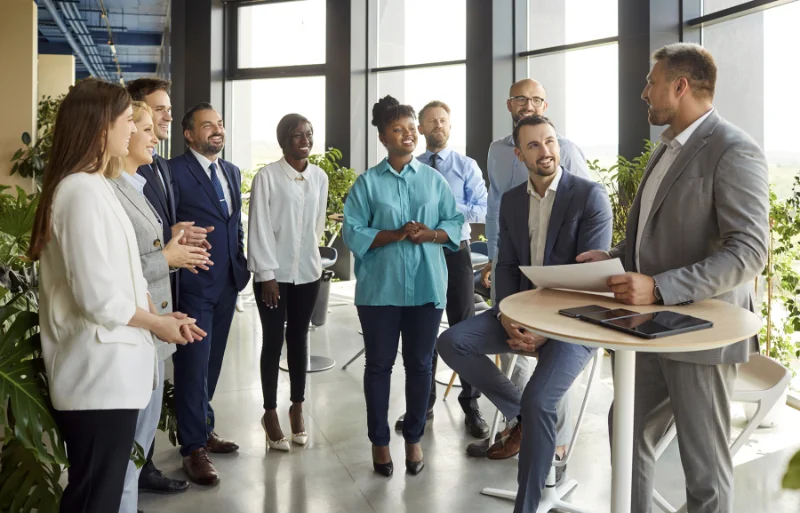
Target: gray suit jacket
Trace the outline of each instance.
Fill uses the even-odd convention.
[[[666,305],[716,298],[753,311],[754,278],[760,274],[766,264],[769,230],[769,202],[768,169],[764,154],[755,141],[742,130],[722,118],[715,110],[693,133],[666,174],[657,193],[644,231],[638,272],[654,277]],[[655,165],[666,149],[660,144],[654,151],[629,214],[625,241],[610,252],[612,256],[623,258],[626,271],[636,271],[635,247],[641,202],[641,192]],[[663,354],[664,358],[693,363],[710,364],[747,362],[750,353],[758,349],[757,336],[724,348],[698,352]]]
[[[157,215],[147,199],[141,194],[121,176],[111,180],[116,187],[115,193],[131,221],[136,235],[143,273],[148,285],[148,290],[159,314],[169,313],[173,311],[173,301],[171,292],[169,267],[162,253],[163,247],[163,231]],[[176,351],[176,346],[160,341],[155,336],[158,359],[164,360]]]
[[[606,248],[610,246],[612,235],[612,212],[607,192],[601,184],[579,177],[563,171],[556,193],[547,232],[543,265],[562,265],[575,264],[577,255],[591,248]],[[528,223],[530,201],[526,181],[503,194],[500,210],[500,243],[498,249],[498,261],[494,276],[496,291],[495,309],[504,298],[515,293],[531,289],[533,285],[518,267],[531,265],[530,242]]]

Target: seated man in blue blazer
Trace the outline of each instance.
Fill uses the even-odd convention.
[[[505,298],[515,293],[531,289],[533,285],[520,270],[518,266],[575,264],[575,257],[590,247],[610,247],[612,232],[612,213],[607,194],[602,185],[566,172],[561,168],[556,130],[547,118],[537,115],[521,119],[514,130],[515,153],[528,169],[529,180],[503,194],[500,210],[500,241],[497,267],[495,271],[496,303],[492,309],[452,327],[440,336],[437,346],[440,355],[451,368],[484,394],[502,411],[506,418],[519,421],[502,440],[489,449],[489,458],[495,453],[498,459],[519,451],[518,491],[514,513],[534,513],[537,509],[553,457],[556,453],[555,436],[557,406],[591,357],[590,348],[546,339],[528,332],[500,313],[497,306]],[[513,352],[537,353],[539,363],[523,393],[519,390],[486,355]]]
[[[199,226],[214,227],[206,234],[213,264],[208,271],[197,274],[182,269],[179,284],[179,308],[197,321],[197,325],[209,334],[203,340],[186,351],[177,351],[174,355],[175,400],[178,431],[184,470],[193,482],[204,485],[216,484],[220,479],[207,453],[229,453],[238,450],[238,445],[219,437],[215,432],[214,412],[209,403],[212,398],[218,381],[238,293],[247,285],[250,276],[244,252],[243,229],[241,219],[241,176],[238,167],[218,157],[225,144],[225,131],[221,117],[211,104],[201,103],[187,112],[182,121],[184,137],[189,148],[184,154],[168,161],[173,177],[177,221],[193,221]]]

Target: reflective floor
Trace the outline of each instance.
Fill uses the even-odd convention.
[[[363,357],[343,371],[341,366],[363,347],[355,308],[350,304],[331,307],[326,325],[312,332],[312,353],[332,357],[338,362],[333,370],[309,375],[305,407],[306,426],[311,438],[307,447],[294,446],[291,453],[268,452],[260,421],[263,410],[258,367],[261,332],[255,305],[245,305],[245,311],[235,316],[220,381],[214,401],[218,433],[242,446],[238,454],[214,456],[213,460],[223,480],[216,488],[195,486],[180,496],[141,495],[140,508],[147,512],[194,513],[213,512],[240,513],[404,513],[484,513],[513,511],[511,502],[480,495],[481,487],[515,488],[517,459],[494,461],[468,458],[463,450],[472,439],[465,431],[456,388],[446,402],[441,400],[445,387],[440,385],[434,420],[429,422],[423,442],[426,468],[418,477],[403,473],[403,437],[395,435],[390,447],[397,466],[395,475],[388,479],[372,472],[362,385]],[[800,412],[783,407],[777,427],[759,431],[736,460],[736,513],[800,513],[800,494],[780,492],[779,484],[787,460],[800,444]],[[601,376],[593,392],[581,435],[567,473],[579,483],[569,500],[598,513],[609,512],[611,475],[606,416],[613,395],[608,358],[604,359]],[[675,443],[658,464],[657,487],[669,501],[681,502],[683,476]],[[163,433],[158,432],[154,463],[168,475],[183,478],[180,456]],[[402,364],[398,358],[390,406],[391,423],[404,411]],[[285,433],[289,433],[289,374],[281,373],[279,395],[280,419]],[[332,301],[352,298],[352,283],[335,283]],[[588,376],[585,372],[571,392],[580,400]],[[489,422],[495,409],[482,398],[483,413]],[[742,425],[738,417],[733,424]]]

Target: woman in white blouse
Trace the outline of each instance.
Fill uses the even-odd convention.
[[[325,225],[328,190],[328,178],[325,172],[307,160],[313,145],[313,127],[306,118],[298,114],[288,114],[281,119],[277,128],[277,138],[284,154],[283,159],[263,167],[255,176],[251,190],[248,235],[248,269],[254,273],[254,290],[262,325],[261,379],[265,413],[262,422],[270,448],[288,451],[291,445],[282,432],[276,411],[278,368],[284,337],[284,323],[291,388],[291,406],[289,411],[292,442],[303,445],[307,442],[302,411],[306,381],[308,328],[318,294],[322,272],[319,246]]]
[[[118,511],[139,410],[148,404],[157,379],[157,363],[153,335],[169,343],[185,344],[195,339],[194,320],[181,314],[157,315],[148,294],[133,228],[108,179],[119,174],[121,158],[128,154],[128,143],[136,128],[133,123],[130,98],[123,86],[88,78],[71,89],[57,113],[51,155],[45,173],[28,256],[33,260],[40,260],[40,321],[42,351],[57,424],[66,444],[69,463],[69,482],[61,498],[60,511],[74,513],[106,513]]]

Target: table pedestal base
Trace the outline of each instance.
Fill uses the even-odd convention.
[[[563,498],[576,488],[578,484],[576,480],[570,480],[559,487],[545,487],[539,505],[537,509],[537,513],[547,513],[554,510],[572,513],[591,513],[590,511],[576,506],[564,501]],[[512,500],[516,500],[517,492],[493,488],[484,488],[481,492],[482,494],[503,499]]]
[[[307,372],[311,373],[315,372],[319,372],[331,369],[336,364],[334,360],[326,357],[321,356],[311,355],[307,365]],[[284,359],[279,362],[279,367],[281,370],[288,371],[288,359]]]

